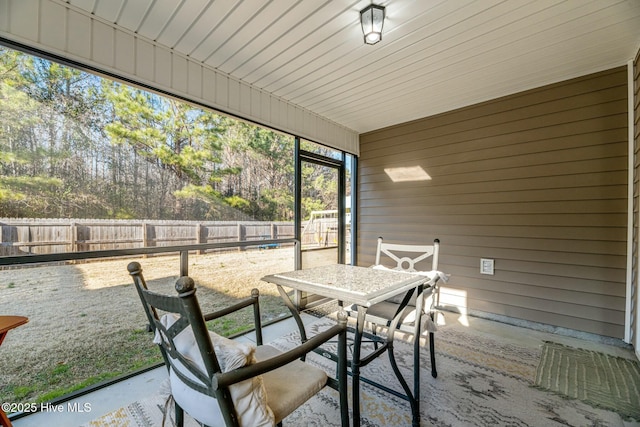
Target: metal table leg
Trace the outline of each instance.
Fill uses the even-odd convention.
[[[387,333],[387,343],[389,360],[393,370],[405,393],[405,398],[410,404],[412,415],[412,427],[419,427],[420,423],[419,398],[420,390],[420,347],[419,343],[420,337],[420,327],[422,311],[422,299],[423,286],[417,287],[416,310],[416,316],[414,330],[414,352],[413,363],[414,361],[413,372],[414,376],[413,393],[396,364],[393,342],[395,334],[403,312],[412,294],[408,293],[403,300],[397,314],[390,324]]]
[[[302,343],[306,343],[307,339],[305,328],[301,318],[298,311],[291,300],[289,296],[281,285],[276,285],[281,298],[291,313],[299,329]]]
[[[358,306],[357,311],[357,321],[354,339],[353,354],[353,358],[351,363],[352,381],[353,407],[353,423],[354,427],[360,427],[360,373],[361,353],[362,335],[363,337],[365,317],[367,308],[366,307]]]

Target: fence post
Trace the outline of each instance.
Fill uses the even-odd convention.
[[[148,229],[146,221],[141,224],[142,230],[142,247],[148,247]],[[145,254],[144,253],[143,258],[147,258],[147,254]]]
[[[246,228],[243,224],[239,223],[238,224],[237,226],[238,242],[246,241]],[[246,247],[240,247],[239,250],[242,251],[246,250]]]
[[[196,243],[199,244],[206,243],[206,239],[204,237],[204,233],[205,229],[201,223],[197,223],[195,226],[196,238]],[[206,250],[200,249],[197,254],[204,254]]]
[[[271,223],[270,228],[270,238],[272,239],[276,239],[278,238],[277,233],[278,232],[277,225],[273,223]]]
[[[77,227],[76,223],[72,222],[70,224],[70,252],[76,252],[77,250]]]

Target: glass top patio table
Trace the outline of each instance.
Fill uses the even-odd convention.
[[[340,264],[335,264],[264,276],[262,280],[279,285],[289,287],[297,290],[304,291],[367,307],[399,294],[403,294],[410,290],[414,289],[425,282],[426,277],[399,271],[379,270],[370,268]]]
[[[410,402],[412,414],[412,426],[420,426],[419,403],[419,339],[414,340],[414,388],[413,392],[399,370],[396,362],[392,344],[395,327],[410,295],[406,296],[401,308],[389,327],[386,342],[367,356],[361,358],[361,350],[366,312],[370,306],[394,296],[416,290],[420,300],[424,283],[430,280],[428,277],[400,271],[384,270],[340,264],[335,264],[264,276],[262,280],[276,285],[285,303],[289,308],[298,325],[303,342],[307,340],[304,326],[297,311],[288,295],[281,287],[287,287],[300,291],[305,291],[356,305],[357,317],[351,363],[353,412],[353,427],[359,427],[361,423],[360,414],[360,380],[391,393]],[[405,394],[399,393],[384,385],[360,376],[360,369],[385,352],[389,352],[389,360]],[[422,303],[416,307],[417,314],[416,325],[420,325]]]

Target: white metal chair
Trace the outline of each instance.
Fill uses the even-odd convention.
[[[404,299],[411,296],[400,317],[399,329],[415,333],[417,342],[422,329],[421,321],[424,320],[425,328],[429,333],[429,341],[432,376],[437,377],[435,354],[435,340],[434,333],[437,329],[435,322],[435,316],[434,309],[437,305],[439,296],[438,287],[440,279],[446,279],[445,275],[438,271],[439,240],[435,239],[432,245],[418,245],[386,243],[381,236],[378,239],[375,264],[373,268],[398,270],[427,276],[428,280],[424,285],[422,293],[422,301],[418,302],[415,290],[412,295],[401,295],[373,305],[367,309],[367,318],[372,324],[373,333],[376,334],[377,325],[382,324],[389,326],[391,321],[398,314]],[[415,268],[428,265],[429,258],[431,258],[431,270]],[[421,318],[423,313],[428,315],[425,319]]]

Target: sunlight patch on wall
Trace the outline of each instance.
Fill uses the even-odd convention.
[[[455,289],[448,287],[440,287],[439,306],[446,310],[459,313],[458,322],[464,326],[468,327],[469,323],[467,315],[468,313],[467,290]]]
[[[384,171],[390,178],[394,182],[424,181],[431,180],[430,175],[420,166],[411,166],[409,167],[385,168]]]

